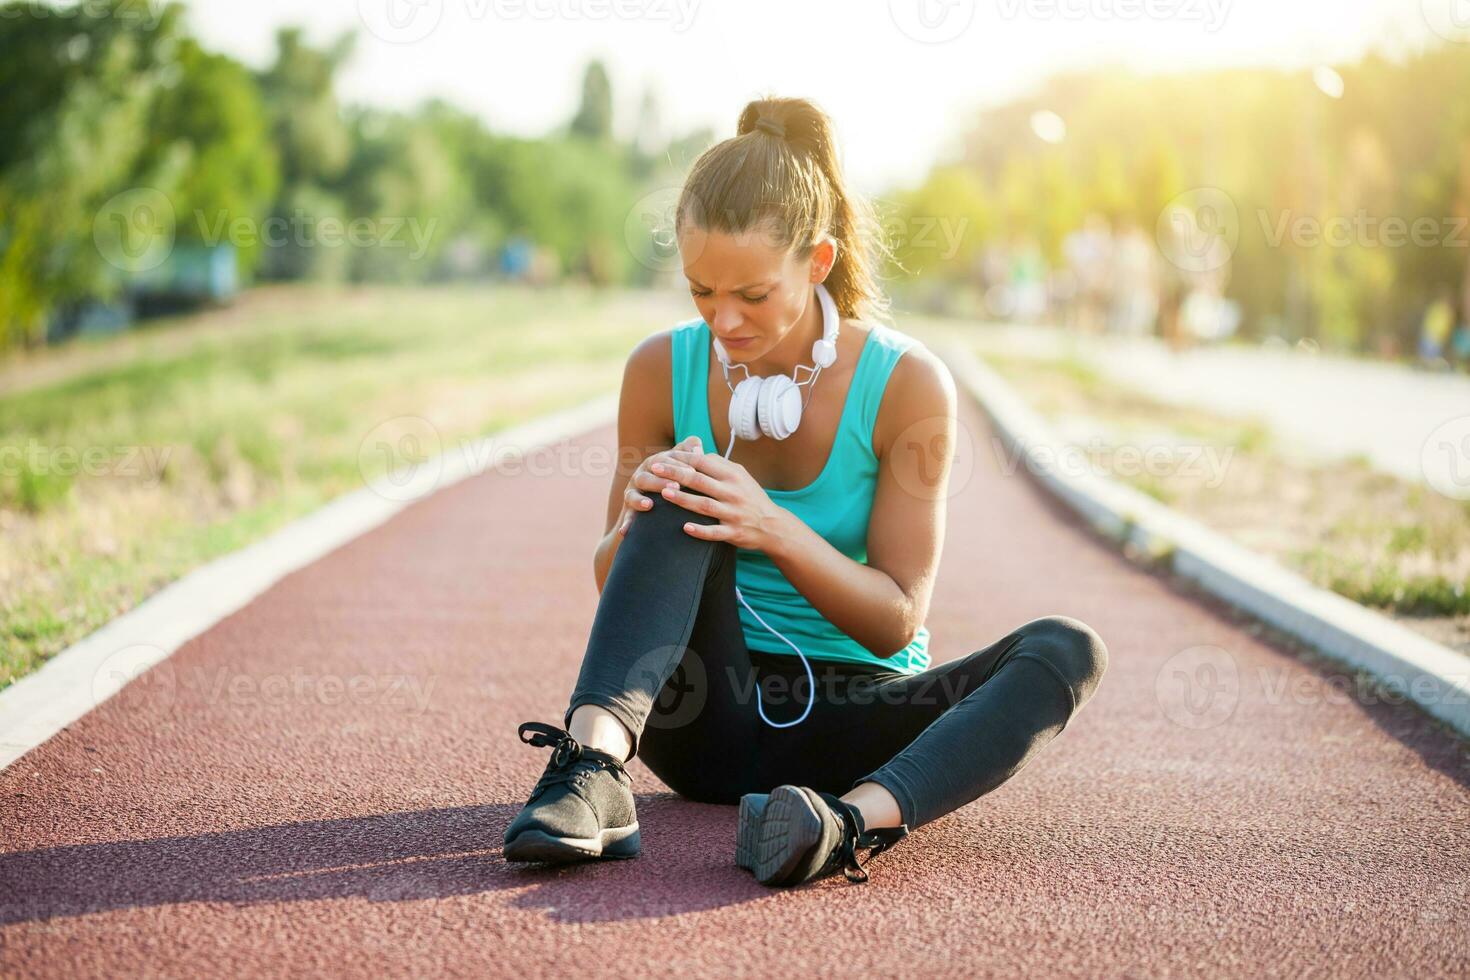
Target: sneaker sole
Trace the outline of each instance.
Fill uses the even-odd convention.
[[[762,884],[778,884],[788,877],[821,836],[822,821],[811,801],[795,786],[785,785],[777,788],[771,793],[760,822],[752,871]]]
[[[756,854],[762,816],[769,800],[769,794],[752,793],[743,795],[740,800],[735,859],[738,866],[748,870],[753,870],[756,860]]]
[[[536,830],[525,830],[503,846],[503,856],[506,861],[564,863],[603,858],[632,858],[638,856],[641,843],[639,825],[635,823],[627,827],[603,830],[598,838],[561,838]]]

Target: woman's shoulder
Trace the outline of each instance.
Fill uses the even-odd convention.
[[[689,320],[678,322],[669,327],[653,332],[637,343],[629,355],[627,363],[630,369],[641,369],[642,373],[662,372],[666,374],[671,369],[676,344],[686,343],[697,336],[698,332],[706,328],[703,319],[696,317]]]
[[[955,418],[957,410],[956,386],[948,366],[919,339],[890,325],[878,323],[872,340],[894,349],[897,357],[884,389],[874,429],[875,452],[881,457],[888,446],[893,444],[899,434],[917,425],[931,425],[936,418]]]
[[[859,328],[867,331],[871,336],[868,342],[888,349],[893,368],[888,380],[888,390],[894,389],[927,388],[942,387],[946,380],[952,385],[947,365],[918,338],[883,320],[855,320]]]

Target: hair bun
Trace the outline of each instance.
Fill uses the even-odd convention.
[[[770,116],[760,116],[753,126],[779,138],[784,138],[786,134],[785,126],[780,120]]]

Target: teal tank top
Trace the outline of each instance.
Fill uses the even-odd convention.
[[[867,564],[866,539],[879,462],[872,449],[872,434],[887,381],[900,356],[919,341],[883,324],[874,324],[863,346],[840,418],[834,445],[823,470],[813,482],[795,491],[766,490],[772,501],[791,512],[843,554],[856,561]],[[921,626],[912,642],[889,658],[879,658],[827,620],[795,589],[763,551],[736,548],[736,583],[746,601],[772,627],[788,638],[809,658],[863,664],[875,669],[914,674],[930,665],[928,628]],[[707,391],[713,337],[706,322],[698,318],[678,324],[672,329],[672,378],[675,442],[697,434],[706,450],[721,453],[726,446],[717,444],[711,427]],[[737,604],[747,649],[796,657],[794,650],[762,625],[743,604]],[[731,456],[738,458],[738,443]]]

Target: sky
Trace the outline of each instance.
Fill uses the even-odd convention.
[[[1225,65],[1308,66],[1352,59],[1371,48],[1415,46],[1460,24],[1470,28],[1469,0],[813,0],[191,0],[189,21],[207,44],[259,67],[270,61],[277,27],[297,23],[318,43],[351,29],[360,35],[354,57],[339,79],[344,100],[407,109],[434,95],[477,114],[494,130],[538,137],[567,122],[579,102],[582,70],[591,58],[603,59],[613,80],[615,130],[629,137],[645,89],[655,88],[668,136],[710,125],[718,140],[730,136],[744,103],[768,94],[810,97],[832,116],[846,172],[860,190],[873,193],[920,181],[933,162],[952,150],[952,136],[976,108],[1015,97],[1059,70],[1107,63],[1152,72]]]

